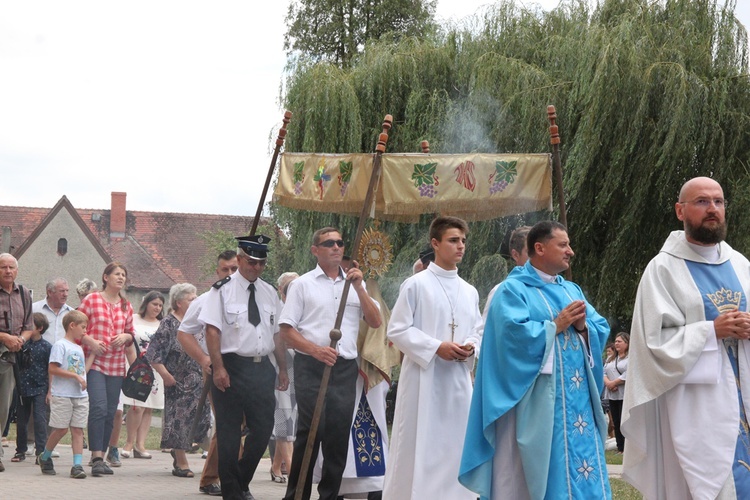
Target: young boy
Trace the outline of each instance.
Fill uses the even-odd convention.
[[[30,340],[24,346],[20,358],[20,380],[18,391],[22,404],[17,407],[17,442],[16,453],[11,461],[16,462],[24,461],[28,447],[27,443],[29,418],[33,413],[34,436],[36,456],[42,453],[47,439],[47,407],[46,398],[49,384],[48,371],[49,359],[52,345],[46,340],[41,337],[49,327],[49,323],[45,315],[41,313],[33,313],[34,330]]]
[[[50,390],[47,397],[50,404],[51,413],[49,425],[53,428],[39,462],[43,474],[56,475],[51,457],[52,451],[70,427],[72,438],[72,448],[75,461],[70,473],[71,478],[81,479],[86,477],[82,464],[83,440],[83,429],[87,423],[89,410],[84,357],[83,350],[77,342],[85,335],[88,319],[81,311],[71,311],[64,316],[63,321],[66,336],[55,343],[52,348],[49,364]]]
[[[472,395],[471,373],[482,338],[482,321],[476,289],[458,276],[458,267],[466,252],[468,225],[461,219],[442,215],[433,220],[429,230],[430,244],[436,257],[425,270],[409,278],[402,284],[389,321],[387,336],[404,354],[399,381],[392,436],[384,482],[382,498],[449,498],[453,500],[475,500],[478,496],[462,486],[457,478]],[[434,453],[436,442],[441,450],[439,459]]]

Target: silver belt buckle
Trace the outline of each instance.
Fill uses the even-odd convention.
[[[258,363],[262,362],[262,356],[255,356],[252,358],[254,363]]]

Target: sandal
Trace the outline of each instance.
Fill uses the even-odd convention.
[[[194,473],[188,468],[189,469],[183,469],[176,467],[172,470],[172,475],[178,477],[190,478],[194,477]]]
[[[138,449],[134,447],[132,451],[133,455],[134,458],[139,459],[151,459],[152,455],[149,453],[145,451],[139,451]]]
[[[25,453],[21,452],[18,452],[12,457],[11,462],[20,462],[25,461],[26,457]]]
[[[272,482],[277,483],[286,483],[287,479],[282,475],[276,475],[271,468],[270,473],[272,481]]]

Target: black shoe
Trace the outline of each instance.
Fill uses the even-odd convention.
[[[107,475],[113,475],[114,473],[113,471],[107,463],[106,461],[103,461],[103,468],[104,472],[103,473]]]
[[[206,486],[199,487],[199,491],[205,494],[212,496],[220,496],[222,495],[220,486],[215,483],[214,484],[210,484]]]
[[[99,477],[105,475],[109,475],[113,474],[112,470],[110,469],[101,457],[98,457],[93,459],[91,474],[95,477]]]
[[[87,476],[82,466],[83,465],[75,465],[71,468],[70,475],[71,478],[80,479],[86,478]]]
[[[250,491],[245,491],[247,492],[243,492],[246,500],[255,500],[255,498]]]
[[[51,458],[45,460],[40,457],[39,462],[42,473],[46,475],[56,475],[54,468],[53,462]]]

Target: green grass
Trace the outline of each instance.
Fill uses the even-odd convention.
[[[636,489],[621,479],[610,478],[610,481],[613,500],[641,500],[643,497]],[[605,451],[605,457],[608,464],[617,465],[622,465],[623,454],[619,454],[615,451]]]
[[[605,451],[605,457],[607,464],[622,465],[623,454],[619,454],[615,451]]]
[[[613,500],[640,500],[644,497],[634,488],[621,479],[610,479]]]

